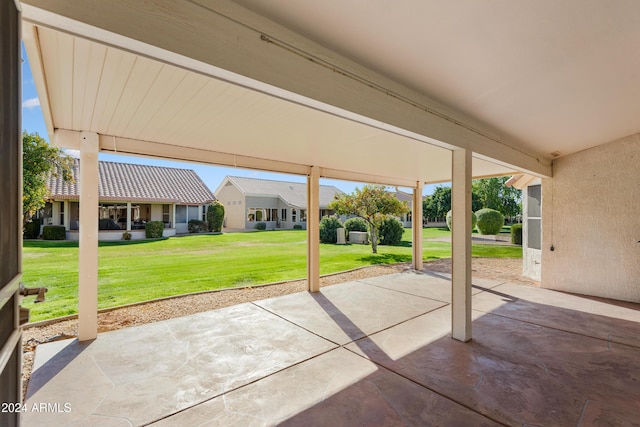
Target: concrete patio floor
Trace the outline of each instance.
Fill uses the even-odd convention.
[[[268,425],[369,426],[394,425],[481,426],[504,425],[553,426],[640,425],[640,304],[619,303],[490,280],[473,280],[473,340],[465,345],[450,338],[450,282],[447,276],[406,272],[325,287],[318,294],[300,293],[102,334],[93,342],[62,341],[38,346],[23,421],[25,426],[119,426],[142,425],[167,426],[257,426]]]

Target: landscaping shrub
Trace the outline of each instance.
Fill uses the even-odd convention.
[[[452,222],[451,224],[452,218],[452,212],[453,211],[449,210],[446,215],[446,222],[447,226],[451,231],[452,227]],[[472,212],[472,230],[476,228],[477,222],[477,216],[476,214]]]
[[[518,245],[522,245],[522,224],[513,224],[511,227],[511,242],[514,244]]]
[[[395,217],[388,216],[390,217],[385,218],[379,228],[379,245],[394,245],[400,243],[404,230],[402,223]]]
[[[206,222],[199,220],[189,220],[188,223],[188,229],[189,233],[194,233],[207,232],[208,230],[208,226]]]
[[[255,224],[254,228],[258,230],[266,230],[266,223],[264,222],[259,222]],[[295,226],[294,227],[295,229]]]
[[[208,206],[206,216],[207,221],[208,231],[219,232],[221,231],[222,226],[224,218],[225,209],[223,204],[217,201],[216,201]]]
[[[362,218],[358,217],[354,217],[345,221],[344,226],[346,230],[347,236],[349,231],[353,231],[366,232],[368,231],[368,227],[366,222]]]
[[[477,227],[480,234],[485,235],[494,235],[499,234],[502,229],[504,222],[504,217],[501,213],[494,209],[484,208],[476,212],[477,218]]]
[[[126,231],[122,233],[122,240],[128,241],[131,240],[132,236],[130,232]]]
[[[163,238],[164,223],[161,221],[150,221],[145,224],[145,234],[146,238]]]
[[[299,224],[295,224],[293,227],[294,230],[301,230],[304,228]]]
[[[326,216],[321,219],[319,227],[320,227],[320,243],[331,243],[335,244],[337,241],[337,229],[341,228],[344,226],[334,214],[333,216]]]
[[[24,238],[27,239],[37,239],[40,233],[40,228],[41,224],[39,219],[35,219],[30,222],[26,223],[24,227]]]
[[[43,227],[42,236],[43,240],[66,240],[66,234],[65,227],[60,225],[48,225]]]

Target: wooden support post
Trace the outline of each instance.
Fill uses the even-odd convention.
[[[82,132],[80,138],[80,190],[79,215],[80,219],[79,234],[79,262],[78,321],[78,338],[80,342],[97,338],[97,300],[98,278],[98,143],[98,137],[97,133]]]
[[[308,291],[317,293],[320,289],[320,282],[319,265],[320,261],[319,252],[319,224],[320,220],[319,215],[319,167],[312,166],[307,179],[307,271]]]
[[[472,166],[471,151],[461,149],[452,151],[452,297],[452,337],[457,340],[465,342],[469,341],[472,337],[471,306],[471,236],[472,232],[471,225],[471,178]]]

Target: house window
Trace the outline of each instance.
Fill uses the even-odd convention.
[[[188,218],[189,220],[198,219],[200,218],[200,212],[199,214],[200,208],[199,206],[188,206],[188,213],[187,211]]]
[[[264,211],[262,208],[249,208],[248,211],[248,215],[247,220],[250,222],[259,221],[257,222],[263,221],[265,216]]]
[[[265,209],[266,221],[276,221],[278,220],[277,215],[277,209]]]
[[[64,214],[65,214],[64,210],[65,206],[65,202],[60,202],[60,220],[59,224],[62,225],[64,225],[65,224],[64,219]]]
[[[296,208],[292,208],[291,211],[292,222],[297,222],[297,210]]]
[[[281,215],[280,219],[283,221],[287,221],[287,210],[288,209],[285,208],[281,209]]]
[[[175,222],[178,223],[187,223],[187,207],[183,205],[180,205],[176,206],[176,215]]]
[[[163,204],[162,207],[162,215],[163,221],[165,224],[169,224],[170,222],[170,205],[166,204]]]
[[[300,212],[300,222],[306,222],[307,220],[306,211],[305,209],[301,209]]]
[[[541,185],[527,186],[527,247],[531,249],[541,249]]]

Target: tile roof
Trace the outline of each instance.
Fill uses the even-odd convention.
[[[307,205],[306,194],[306,183],[300,183],[241,177],[227,176],[228,180],[237,186],[238,189],[246,195],[263,196],[271,196],[278,197],[290,205],[296,207],[304,209]],[[320,185],[319,191],[320,207],[324,209],[333,199],[336,194],[344,193],[335,186]]]
[[[122,201],[155,202],[190,204],[205,204],[215,201],[215,197],[194,170],[113,162],[99,161],[99,201]],[[73,173],[75,183],[66,183],[59,177],[49,176],[47,183],[50,199],[79,200],[79,160],[74,158]]]

